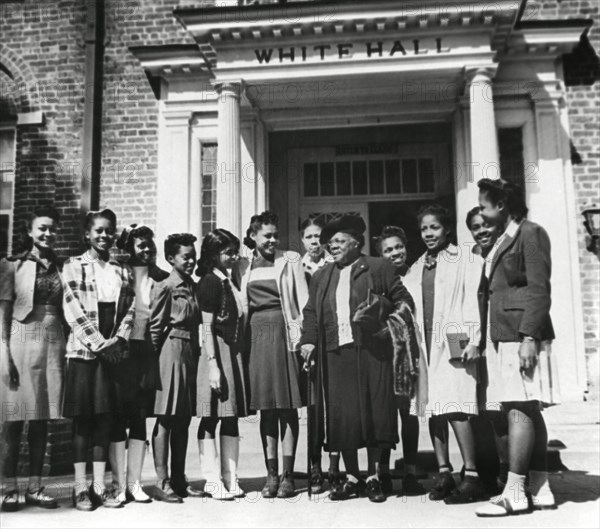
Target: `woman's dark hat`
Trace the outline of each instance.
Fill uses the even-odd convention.
[[[362,236],[366,230],[366,225],[361,216],[355,215],[345,215],[328,223],[321,232],[320,237],[320,244],[327,244],[334,235],[339,232],[346,233],[355,236]]]

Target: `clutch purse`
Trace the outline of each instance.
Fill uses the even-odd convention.
[[[369,288],[366,299],[358,305],[352,319],[362,330],[372,334],[376,334],[387,329],[387,319],[394,309],[394,304],[384,296],[375,293]]]

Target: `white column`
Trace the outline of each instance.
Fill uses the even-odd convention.
[[[465,225],[466,213],[478,204],[478,192],[477,181],[483,177],[494,178],[500,177],[498,148],[492,89],[492,79],[494,67],[473,69],[466,72],[465,95],[461,100],[454,115],[453,129],[457,226],[458,243],[473,241]]]
[[[179,110],[171,111],[167,105],[161,102],[158,154],[158,174],[156,194],[156,221],[154,226],[157,244],[159,251],[158,264],[163,267],[168,267],[161,249],[163,242],[167,235],[172,233],[192,231],[195,235],[199,235],[195,230],[197,226],[190,226],[190,202],[192,198],[190,194],[189,156],[191,112]],[[199,201],[199,195],[193,199]]]
[[[241,215],[241,149],[240,106],[241,83],[224,83],[216,86],[218,94],[218,129],[217,140],[218,144],[217,165],[217,187],[216,191],[217,213],[216,227],[227,229],[238,237],[242,236]]]
[[[552,273],[552,300],[551,315],[556,335],[552,348],[558,362],[562,396],[565,401],[580,401],[586,388],[586,371],[582,297],[595,295],[581,290],[577,225],[583,219],[575,207],[575,197],[570,156],[568,111],[561,91],[554,88],[562,83],[555,81],[546,84],[534,102],[535,124],[537,135],[538,169],[535,175],[527,179],[526,187],[529,218],[546,229],[551,239]]]
[[[470,131],[471,159],[475,184],[482,177],[495,178],[500,178],[498,143],[494,111],[494,106],[492,88],[492,79],[494,70],[489,68],[481,68],[468,72],[468,84],[470,108]]]

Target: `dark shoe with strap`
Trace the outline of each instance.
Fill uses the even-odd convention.
[[[53,509],[58,508],[58,501],[54,498],[44,493],[45,487],[40,487],[37,491],[32,491],[28,488],[25,493],[25,504],[35,506],[47,509]]]
[[[183,478],[171,478],[170,482],[172,490],[181,498],[199,498],[210,497],[210,495],[204,492],[204,490],[195,487],[189,483],[186,476],[181,477]]]
[[[14,512],[18,511],[20,507],[19,500],[19,492],[16,488],[5,492],[3,495],[1,507],[2,512]]]
[[[451,495],[456,488],[456,484],[452,475],[450,472],[444,472],[439,475],[437,480],[429,494],[429,499],[433,501],[438,501],[442,500]]]
[[[156,486],[154,489],[154,493],[153,496],[157,501],[161,501],[167,503],[183,503],[183,499],[175,493],[171,486],[169,479],[164,479],[160,487]]]
[[[425,495],[426,491],[425,487],[419,482],[414,474],[406,474],[402,481],[402,492],[404,496],[416,496]]]
[[[390,473],[383,473],[379,476],[379,480],[381,487],[381,489],[384,494],[389,495],[393,494],[393,481]]]
[[[325,490],[324,482],[324,478],[321,469],[316,467],[311,470],[311,473],[309,485],[311,494],[315,494],[315,495],[323,493]]]
[[[89,490],[86,489],[79,493],[76,493],[75,489],[73,489],[72,494],[72,499],[73,505],[77,510],[82,511],[92,511],[96,508],[90,496]]]
[[[292,472],[285,470],[281,477],[280,482],[277,493],[277,498],[290,498],[296,496],[296,491],[295,484]]]
[[[343,483],[336,483],[331,489],[329,495],[329,499],[333,501],[344,501],[355,497],[356,498],[360,497],[364,493],[366,486],[365,482],[361,480],[357,482],[355,482],[348,479]]]
[[[449,505],[454,505],[471,503],[487,499],[483,485],[479,477],[466,476],[463,480],[453,492],[452,494],[444,499],[444,502]]]
[[[366,488],[366,492],[368,497],[370,501],[376,503],[380,503],[386,501],[386,496],[382,490],[381,484],[378,478],[374,478],[367,481]]]
[[[279,476],[270,471],[269,472],[266,482],[261,492],[263,498],[273,498],[277,497],[278,492],[279,488]]]
[[[121,508],[125,505],[119,498],[117,489],[110,488],[106,488],[99,496],[102,502],[102,505],[106,508]]]

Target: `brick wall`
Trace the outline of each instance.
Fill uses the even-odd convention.
[[[583,218],[579,213],[590,203],[600,204],[600,78],[597,58],[585,43],[581,43],[575,56],[565,59],[568,86],[567,91],[567,99],[573,155],[573,173],[575,185],[580,264],[581,272],[586,354],[588,362],[588,376],[591,397],[598,398],[599,390],[599,374],[598,359],[600,343],[600,265],[597,257],[585,249],[585,239],[586,231],[582,224]],[[589,33],[589,41],[596,53],[600,53],[600,28],[599,5],[596,0],[546,0],[538,3],[530,2],[531,12],[538,19],[563,20],[573,18],[592,18],[595,22]],[[578,66],[574,68],[569,65],[576,57]]]

